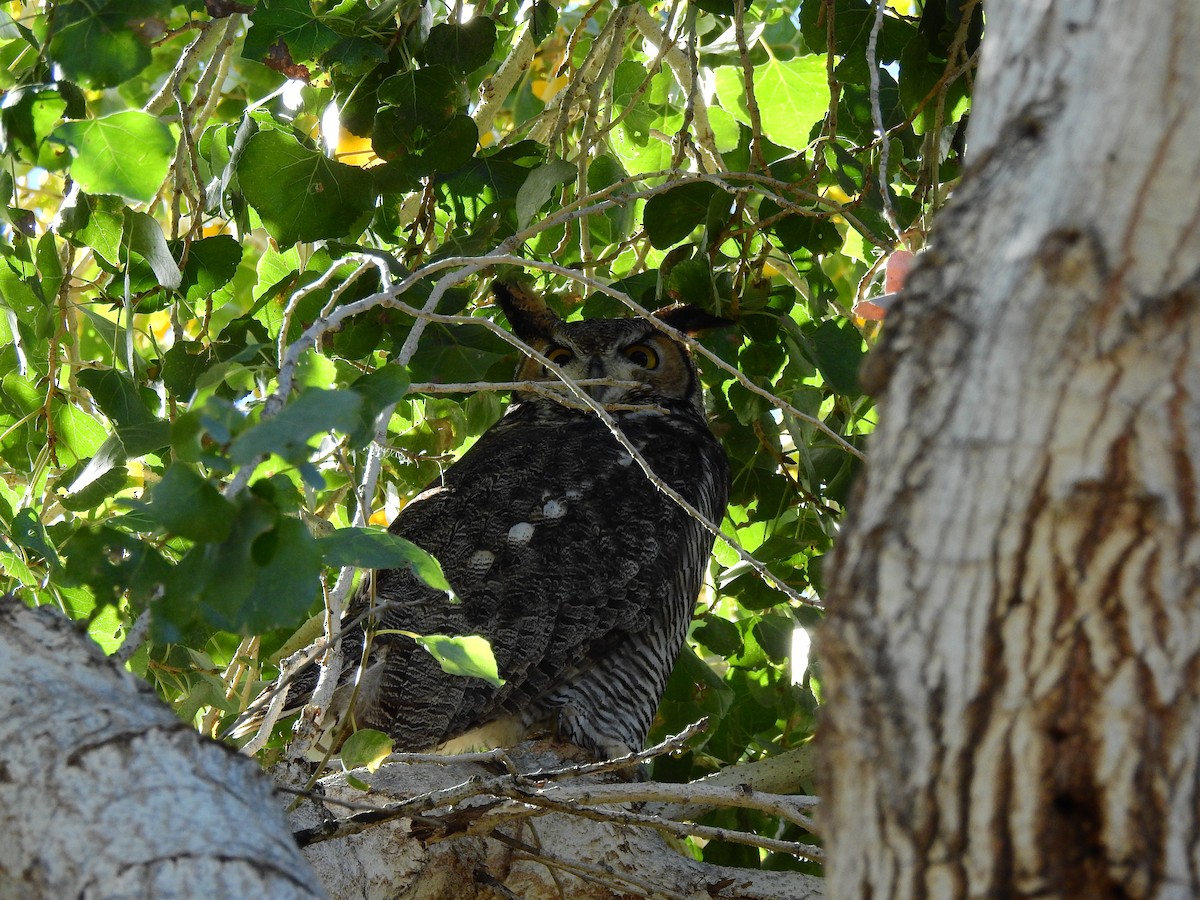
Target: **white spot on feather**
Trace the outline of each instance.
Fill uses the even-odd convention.
[[[509,544],[518,546],[526,544],[531,540],[534,532],[534,527],[531,523],[525,522],[521,522],[512,526],[508,531],[507,538]]]
[[[547,519],[555,519],[563,517],[567,511],[567,507],[565,503],[559,500],[552,499],[545,503],[542,510],[543,516]]]

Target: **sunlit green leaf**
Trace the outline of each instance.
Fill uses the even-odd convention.
[[[393,739],[385,733],[371,729],[359,729],[349,736],[339,749],[339,756],[346,769],[365,768],[370,772],[375,772],[393,751],[394,745]]]
[[[164,0],[76,0],[56,5],[49,45],[50,55],[69,77],[95,89],[117,85],[142,71],[151,62],[151,46],[144,36],[161,28],[164,23],[162,17],[170,7]]]
[[[777,145],[798,150],[808,145],[812,126],[823,118],[829,107],[830,97],[826,58],[822,53],[782,61],[772,58],[765,64],[754,68],[754,88],[763,134]],[[715,71],[717,93],[723,108],[744,124],[750,125],[751,121],[745,90],[743,69],[739,66],[722,66]]]
[[[299,64],[309,63],[334,46],[339,40],[338,34],[314,15],[310,0],[260,0],[249,15],[250,26],[243,47],[243,56],[259,62],[275,63],[282,62],[281,47],[286,47],[288,62]]]
[[[137,110],[130,110],[95,119],[61,124],[50,134],[50,140],[69,146],[75,157],[70,168],[72,178],[87,192],[119,195],[133,201],[148,202],[155,197],[166,176],[176,141],[169,127],[156,117]]]
[[[110,266],[117,267],[121,261],[122,239],[125,229],[126,208],[120,198],[106,195],[93,195],[78,193],[62,210],[60,231],[75,243],[90,247]]]
[[[450,636],[437,634],[426,635],[408,634],[416,641],[427,649],[437,660],[442,669],[449,674],[482,679],[498,687],[504,684],[504,679],[499,676],[496,662],[489,642],[481,636]]]

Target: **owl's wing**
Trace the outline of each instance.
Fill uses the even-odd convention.
[[[375,639],[386,657],[356,708],[358,723],[392,732],[400,749],[431,747],[498,716],[525,711],[607,649],[661,625],[659,606],[672,596],[686,624],[711,539],[686,577],[678,573],[683,557],[697,557],[695,523],[657,491],[600,422],[584,414],[544,424],[522,418],[519,409],[490,431],[447,473],[441,483],[407,506],[391,529],[436,555],[461,602],[456,604],[417,581],[406,569],[376,572],[375,602],[386,601],[379,627],[420,633],[481,634],[489,639],[505,684],[498,688],[480,679],[446,675],[429,654],[410,640],[391,636]],[[660,474],[681,492],[696,494],[695,479],[716,441],[703,429],[707,441],[680,441],[677,434],[654,435],[642,427],[643,452]]]

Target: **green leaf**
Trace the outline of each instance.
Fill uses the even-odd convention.
[[[670,168],[674,147],[656,135],[672,135],[682,126],[683,114],[671,100],[672,79],[667,72],[661,71],[651,77],[643,65],[633,60],[625,60],[618,65],[613,80],[613,102],[626,115],[619,126],[609,134],[612,147],[629,172],[651,172]],[[642,92],[643,84],[649,76],[649,86]]]
[[[753,626],[752,633],[757,642],[773,663],[780,664],[789,661],[794,630],[799,627],[791,616],[777,615],[767,615],[760,618]]]
[[[165,561],[153,547],[136,535],[108,526],[82,528],[70,537],[63,547],[65,580],[68,584],[85,585],[91,588],[100,604],[112,604],[128,592],[130,600],[139,605],[146,603],[160,592],[170,571]]]
[[[333,161],[317,151],[302,146],[294,137],[276,130],[263,130],[251,136],[237,165],[238,178],[247,201],[259,214],[269,233],[281,245],[345,236],[372,214],[374,205],[373,177],[362,169]]]
[[[169,532],[198,542],[220,542],[228,537],[236,517],[235,509],[210,482],[189,466],[176,462],[169,466],[161,481],[152,488],[149,504],[143,507],[143,512]]]
[[[51,58],[70,78],[93,88],[111,87],[131,79],[149,65],[152,59],[150,43],[144,37],[166,27],[163,18],[170,5],[159,0],[76,0],[56,4],[50,34],[49,49]]]
[[[360,427],[354,430],[350,436],[351,443],[357,446],[363,446],[374,437],[376,419],[384,409],[399,401],[407,393],[410,383],[408,373],[399,365],[388,365],[361,376],[348,387],[362,399],[360,410]]]
[[[92,457],[109,437],[109,433],[96,419],[79,407],[64,403],[59,403],[52,408],[51,419],[58,441],[56,448],[60,463],[67,465]]]
[[[178,341],[163,355],[160,376],[163,383],[172,396],[181,400],[189,400],[195,390],[198,379],[219,360],[216,351],[210,346],[197,341]]]
[[[61,260],[59,256],[59,248],[52,231],[48,231],[38,240],[36,254],[38,276],[40,280],[44,299],[48,302],[57,296],[65,276]]]
[[[262,421],[237,437],[230,448],[231,457],[237,465],[248,465],[262,455],[274,453],[295,464],[305,461],[310,453],[309,440],[314,436],[332,430],[351,432],[359,423],[359,411],[362,402],[359,396],[348,391],[310,390],[302,394],[271,418]]]
[[[94,455],[77,471],[73,469],[64,474],[62,482],[70,481],[66,488],[67,495],[61,499],[64,507],[73,511],[91,509],[123,487],[128,473],[124,465],[127,457],[124,446],[116,435],[110,435]]]
[[[113,196],[78,193],[62,211],[60,232],[71,239],[73,243],[91,247],[102,260],[114,268],[120,265],[125,225],[126,208],[121,199]]]
[[[742,644],[742,638],[736,626],[731,622],[718,616],[710,614],[704,617],[702,624],[696,629],[693,636],[701,644],[720,656],[728,658],[740,651]]]
[[[462,75],[468,74],[488,63],[491,59],[497,36],[495,23],[487,16],[476,16],[465,24],[443,23],[433,27],[430,32],[422,54],[427,62],[446,66]]]
[[[286,46],[290,63],[301,64],[310,63],[337,44],[340,38],[337,33],[314,16],[310,0],[260,0],[249,15],[250,25],[243,44],[242,57],[270,64],[280,61],[277,48],[280,41]]]
[[[469,115],[455,114],[445,127],[430,136],[421,131],[409,132],[397,118],[398,114],[395,107],[384,107],[376,117],[372,146],[378,156],[392,161],[388,166],[372,169],[373,173],[387,172],[387,179],[380,175],[381,190],[396,190],[393,180],[410,181],[415,185],[418,179],[437,172],[446,173],[454,171],[467,164],[473,156],[479,144],[478,127]],[[411,189],[405,186],[401,192]]]
[[[64,82],[60,85],[33,85],[17,88],[6,95],[0,108],[0,151],[50,170],[60,169],[69,163],[69,156],[62,148],[49,145],[45,139],[56,124],[67,114],[76,119],[87,114],[78,88],[68,82]]]
[[[81,512],[94,509],[119,491],[125,488],[128,482],[128,469],[123,465],[117,465],[106,470],[101,474],[89,480],[81,487],[77,488],[72,483],[70,492],[60,497],[62,508],[75,512]]]
[[[643,215],[643,223],[648,237],[655,248],[664,249],[672,246],[685,238],[697,227],[707,220],[710,202],[721,189],[711,184],[700,182],[684,184],[652,197],[647,201]]]
[[[187,258],[183,270],[180,288],[188,302],[195,303],[208,297],[232,280],[242,259],[243,251],[242,245],[232,235],[217,235],[195,241],[188,245]]]
[[[32,335],[44,338],[51,336],[53,327],[50,309],[38,292],[38,283],[36,279],[22,276],[12,269],[8,261],[0,260],[0,307],[11,310],[19,322],[28,328]]]
[[[394,742],[390,736],[377,730],[364,728],[356,731],[350,735],[342,745],[338,754],[344,766],[348,769],[365,768],[370,772],[374,773],[394,750]]]
[[[40,520],[33,510],[27,508],[18,511],[13,517],[9,534],[13,542],[22,548],[33,551],[55,567],[59,564],[59,558]]]
[[[497,664],[490,644],[485,638],[478,636],[419,635],[406,633],[425,648],[436,658],[442,669],[449,674],[482,679],[497,687],[504,685],[504,680],[499,676]]]
[[[468,99],[465,86],[451,70],[442,65],[435,64],[393,75],[380,84],[377,94],[379,102],[389,113],[388,125],[396,134],[396,139],[408,146],[420,146],[422,136],[428,137],[444,128],[467,104]]]
[[[127,211],[127,219],[130,250],[140,255],[150,266],[160,286],[173,290],[180,285],[182,278],[181,273],[170,251],[160,225],[154,218],[146,213]]]
[[[452,589],[435,557],[414,543],[383,529],[371,527],[337,529],[317,541],[324,555],[326,564],[336,567],[352,566],[360,568],[384,569],[389,568],[409,568],[425,584],[435,589],[452,593]]]
[[[799,150],[807,146],[811,129],[828,111],[830,96],[825,55],[811,54],[782,62],[773,58],[754,69],[754,88],[764,136],[779,146]],[[722,66],[715,70],[716,89],[723,108],[744,124],[750,125],[750,116],[744,88],[743,72],[741,66]]]
[[[838,393],[853,396],[862,393],[858,383],[858,372],[865,353],[862,336],[851,323],[827,320],[808,335],[813,360],[832,389]]]
[[[695,652],[690,646],[685,644],[673,667],[659,712],[668,731],[674,732],[695,721],[702,716],[709,716],[713,722],[718,722],[728,712],[733,700],[732,693],[721,679]]]
[[[558,21],[558,14],[552,3],[542,0],[537,0],[529,10],[530,25],[535,44],[539,44],[553,33]]]
[[[913,118],[913,131],[920,136],[932,127],[945,127],[959,120],[970,106],[969,89],[964,79],[955,79],[945,86],[945,98],[918,110],[932,91],[940,86],[945,75],[946,62],[929,53],[924,40],[914,40],[907,45],[901,58],[898,95],[905,112]]]
[[[575,166],[563,160],[552,159],[532,171],[527,178],[518,192],[516,200],[516,208],[519,228],[525,229],[537,214],[553,197],[555,188],[574,179],[577,173]]]
[[[161,449],[170,443],[170,424],[156,416],[148,407],[133,381],[125,374],[113,369],[88,369],[78,375],[79,383],[89,391],[102,412],[115,423],[117,436],[121,441],[128,456],[136,457]]]
[[[320,550],[306,527],[295,518],[281,517],[273,506],[252,495],[245,499],[228,538],[220,544],[196,544],[172,573],[162,600],[156,604],[153,628],[156,639],[176,641],[201,622],[215,628],[241,634],[253,634],[277,628],[294,627],[302,621],[319,595],[319,577],[322,567]]]
[[[71,177],[87,192],[119,195],[135,202],[149,202],[156,196],[165,179],[176,142],[170,128],[157,118],[141,111],[129,110],[92,120],[62,123],[52,132],[49,139],[69,146],[75,156],[70,168]]]
[[[842,246],[843,240],[840,233],[828,217],[817,215],[803,215],[794,213],[777,219],[769,228],[775,233],[784,249],[791,253],[804,249],[814,256],[824,255],[835,252]],[[761,220],[772,218],[781,212],[782,208],[772,200],[765,199],[760,203],[759,214]]]

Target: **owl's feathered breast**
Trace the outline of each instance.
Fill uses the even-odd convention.
[[[418,582],[406,569],[377,572],[376,601],[388,601],[378,626],[422,633],[481,634],[490,640],[505,684],[500,689],[473,678],[446,679],[429,655],[405,639],[391,638],[379,709],[367,710],[365,724],[391,731],[400,747],[429,747],[500,714],[520,712],[565,678],[634,636],[662,628],[664,618],[688,620],[712,540],[703,527],[654,486],[602,422],[588,413],[536,404],[518,404],[433,486],[401,512],[391,529],[436,555],[461,601],[457,605]],[[723,511],[728,475],[724,454],[704,423],[689,414],[640,413],[621,417],[621,428],[660,478],[712,518]]]

